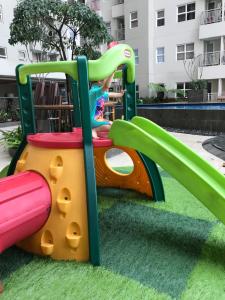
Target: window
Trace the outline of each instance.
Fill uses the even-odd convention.
[[[195,19],[195,2],[191,3],[180,6],[177,7],[177,21],[180,22],[186,21],[189,20]]]
[[[111,23],[109,22],[105,24],[107,29],[108,34],[111,34]]]
[[[179,90],[183,93],[179,93],[178,91],[176,93],[176,98],[179,97],[187,97],[188,95],[188,91],[192,90],[191,83],[189,82],[183,82],[181,83],[177,83],[177,91],[178,89]]]
[[[138,49],[134,49],[135,59],[135,64],[138,65],[139,63],[139,58]]]
[[[48,55],[48,57],[49,61],[57,61],[58,59],[58,54],[56,53],[52,53]]]
[[[136,85],[136,99],[139,99],[140,98],[139,89],[139,85]]]
[[[156,12],[157,16],[156,14],[157,21],[156,24],[157,22],[157,27],[164,26],[165,24],[165,12],[164,10],[160,10]]]
[[[133,28],[138,27],[138,13],[136,10],[135,12],[131,12],[130,15],[130,28]]]
[[[188,43],[190,44],[185,44],[177,45],[177,60],[181,60],[192,59],[194,58],[194,43]]]
[[[47,61],[48,60],[47,53],[45,52],[37,51],[33,51],[32,54],[32,60],[35,62]]]
[[[1,4],[0,7],[0,22],[3,22],[3,8]]]
[[[21,50],[18,51],[18,56],[19,60],[25,61],[24,60],[26,59],[26,55],[25,51]]]
[[[7,58],[7,49],[5,47],[1,47],[0,45],[0,58]]]
[[[163,63],[165,62],[164,47],[160,47],[156,49],[156,61],[159,65],[159,63]]]

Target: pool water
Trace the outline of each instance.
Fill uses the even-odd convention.
[[[197,104],[189,103],[185,104],[181,103],[175,103],[177,104],[171,103],[167,103],[169,104],[154,104],[138,105],[139,108],[152,109],[172,109],[177,110],[175,109],[182,110],[225,110],[225,103],[207,103],[203,104],[195,103]]]

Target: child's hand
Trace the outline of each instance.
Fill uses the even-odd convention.
[[[120,91],[122,97],[125,93],[126,91],[126,90],[127,89],[123,90]]]

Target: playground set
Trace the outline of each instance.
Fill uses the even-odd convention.
[[[97,193],[96,186],[131,189],[148,196],[151,201],[164,201],[165,197],[161,178],[156,163],[166,170],[186,187],[191,192],[219,219],[225,224],[225,178],[209,164],[163,129],[149,120],[136,116],[135,87],[135,60],[132,48],[121,43],[106,51],[102,57],[94,61],[89,61],[84,57],[77,57],[76,61],[51,62],[28,65],[19,65],[16,70],[20,104],[23,140],[9,167],[8,176],[0,181],[0,252],[15,244],[25,250],[36,254],[48,256],[58,260],[90,261],[94,265],[100,265],[99,231],[98,224]],[[50,72],[64,72],[71,77],[73,109],[73,132],[53,133],[36,133],[34,110],[30,75]],[[116,76],[123,76],[123,87],[126,91],[123,98],[124,120],[115,120],[113,124],[108,137],[92,139],[89,98],[89,81],[102,80],[110,75],[121,65],[125,65],[122,72],[117,72]],[[106,152],[112,148],[120,148],[131,157],[134,165],[133,171],[129,174],[118,173],[109,166],[106,159]]]

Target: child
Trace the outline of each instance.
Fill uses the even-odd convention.
[[[104,111],[104,102],[108,101],[110,97],[115,98],[119,98],[123,96],[124,94],[124,90],[119,93],[110,92],[108,91],[112,81],[114,74],[113,72],[113,74],[103,81],[94,82],[89,92],[90,105],[91,109],[91,115],[92,137],[95,138],[99,138],[98,136],[98,132],[103,132],[101,131],[107,132],[110,130],[112,122],[108,120],[104,119],[103,115]]]

